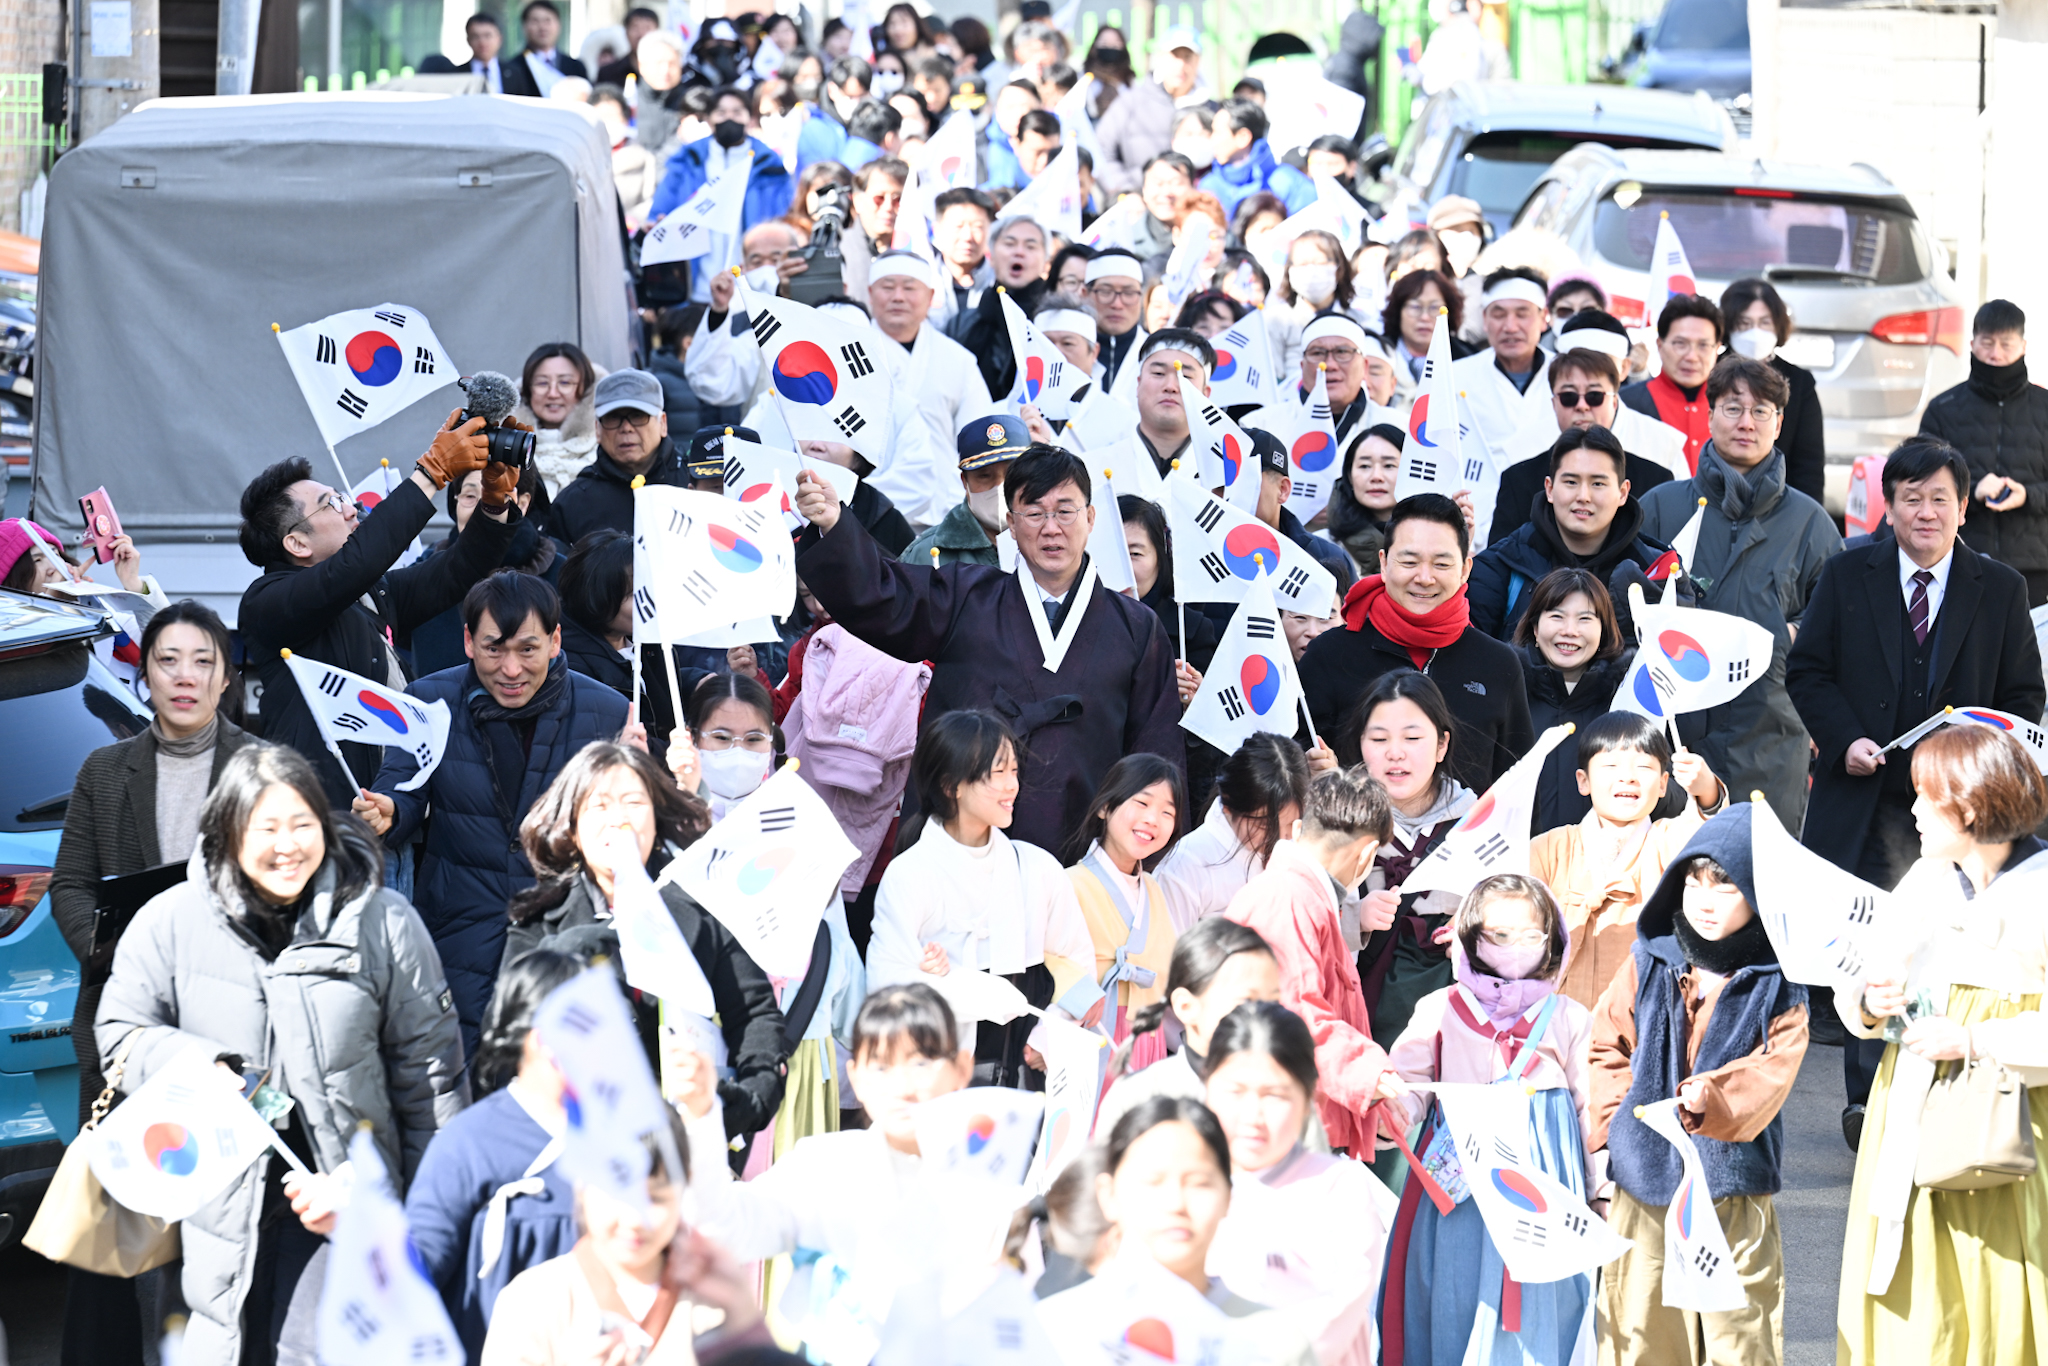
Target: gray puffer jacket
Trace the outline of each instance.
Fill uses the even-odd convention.
[[[94,1035],[108,1057],[138,1028],[144,1031],[127,1060],[123,1090],[131,1093],[185,1050],[240,1055],[249,1067],[270,1070],[269,1084],[291,1097],[320,1171],[338,1169],[360,1120],[369,1122],[385,1163],[401,1183],[409,1182],[431,1137],[468,1103],[460,1032],[438,958],[422,921],[404,898],[379,885],[340,908],[334,905],[335,861],[331,856],[316,876],[313,894],[282,954],[269,962],[213,894],[201,856],[194,852],[188,881],[148,902],[123,935],[99,1006]],[[236,1366],[241,1357],[242,1309],[254,1268],[266,1157],[183,1225],[183,1291],[191,1313],[183,1358],[196,1366]],[[376,868],[376,857],[356,831],[344,825],[340,837],[355,856]]]

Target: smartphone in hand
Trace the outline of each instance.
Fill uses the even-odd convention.
[[[80,499],[85,525],[84,544],[93,546],[97,563],[106,564],[114,558],[113,543],[123,535],[120,520],[103,485]]]

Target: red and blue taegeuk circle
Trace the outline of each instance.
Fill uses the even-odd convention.
[[[985,1114],[974,1116],[969,1124],[966,1142],[967,1151],[970,1156],[978,1155],[992,1140],[998,1127],[994,1118]]]
[[[1262,654],[1251,654],[1244,659],[1240,671],[1240,682],[1243,693],[1255,713],[1263,716],[1273,707],[1278,698],[1282,684],[1282,672],[1275,661]]]
[[[747,862],[735,876],[735,884],[742,894],[750,896],[757,895],[772,885],[780,874],[789,867],[796,857],[794,848],[784,847],[763,852]]]
[[[713,558],[722,567],[735,573],[749,573],[760,568],[765,560],[762,551],[749,540],[729,528],[713,523],[708,525],[708,534]]]
[[[1429,394],[1425,393],[1418,396],[1412,406],[1409,418],[1409,436],[1421,445],[1434,449],[1440,444],[1432,438],[1428,424]]]
[[[196,1138],[181,1125],[167,1121],[147,1126],[143,1135],[143,1147],[146,1158],[162,1175],[183,1176],[191,1174],[198,1164],[199,1150]]]
[[[1690,1241],[1693,1235],[1694,1216],[1693,1201],[1694,1184],[1688,1176],[1681,1184],[1672,1203],[1678,1222],[1678,1231],[1681,1239]]]
[[[368,690],[359,691],[358,700],[365,710],[399,734],[406,734],[409,729],[399,709],[388,700]]]
[[[749,486],[739,494],[739,502],[750,503],[768,498],[775,487],[772,483],[763,483]],[[786,490],[781,498],[781,511],[786,513],[792,511],[792,505]]]
[[[1977,709],[1965,708],[1959,710],[1958,714],[1974,722],[1998,728],[2009,732],[2014,729],[2013,724],[2005,718],[1994,713]]]
[[[344,357],[350,370],[361,383],[371,386],[383,386],[394,380],[403,368],[403,354],[397,343],[387,335],[378,331],[366,331],[358,334],[348,342],[344,350]]]
[[[836,371],[823,348],[812,342],[799,340],[787,344],[778,355],[772,368],[772,377],[775,387],[782,396],[793,401],[822,406],[832,400],[837,391]]]
[[[1658,645],[1677,674],[1686,681],[1696,683],[1705,679],[1711,670],[1711,660],[1701,644],[1685,633],[1675,630],[1665,630],[1658,635]]]
[[[1026,357],[1023,373],[1026,401],[1036,402],[1045,381],[1045,364],[1041,357],[1035,355]]]
[[[1516,1207],[1530,1213],[1547,1213],[1547,1203],[1538,1187],[1520,1172],[1503,1168],[1494,1168],[1491,1173],[1492,1182],[1498,1193]]]
[[[1235,435],[1226,432],[1221,441],[1221,453],[1224,470],[1226,487],[1235,483],[1245,457],[1243,445]]]
[[[1494,813],[1496,806],[1496,798],[1490,790],[1480,798],[1466,815],[1459,828],[1466,830],[1475,829],[1484,824]]]
[[[1663,719],[1666,715],[1663,702],[1656,689],[1651,671],[1647,668],[1638,668],[1635,672],[1633,691],[1635,698],[1645,709],[1647,715]]]
[[[1215,349],[1216,364],[1210,378],[1214,382],[1230,379],[1236,374],[1238,366],[1237,358],[1230,352],[1219,347]]]
[[[1261,524],[1247,522],[1232,529],[1223,539],[1222,556],[1226,566],[1237,577],[1248,580],[1257,578],[1262,571],[1269,575],[1277,569],[1280,557],[1278,542],[1272,532]],[[1258,560],[1263,556],[1263,567]]]
[[[1336,458],[1337,449],[1334,437],[1330,432],[1322,430],[1312,430],[1296,438],[1291,450],[1291,456],[1295,465],[1306,473],[1317,473],[1329,467]]]

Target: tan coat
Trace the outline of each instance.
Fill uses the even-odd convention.
[[[1638,913],[1669,865],[1704,823],[1695,804],[1689,803],[1679,816],[1651,822],[1648,831],[1625,848],[1621,863],[1600,867],[1590,849],[1604,843],[1597,814],[1589,812],[1579,823],[1547,831],[1535,837],[1530,848],[1530,872],[1550,888],[1562,907],[1571,945],[1560,990],[1563,995],[1591,1009],[1631,955]]]

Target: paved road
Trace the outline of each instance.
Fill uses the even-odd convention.
[[[1839,1049],[1818,1047],[1810,1053],[1786,1110],[1787,1144],[1786,1190],[1778,1197],[1788,1278],[1785,1366],[1833,1366],[1839,1266],[1853,1160],[1841,1137],[1839,1119],[1842,1102]],[[4,1323],[10,1352],[0,1358],[2,1366],[57,1366],[64,1282],[63,1271],[17,1245],[0,1253],[0,1323]]]

